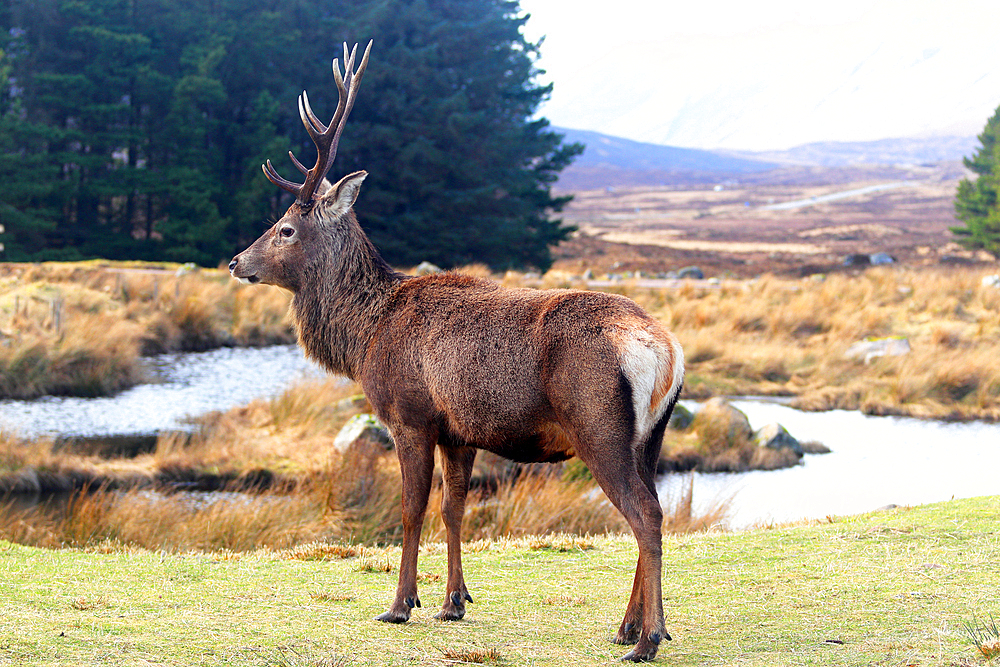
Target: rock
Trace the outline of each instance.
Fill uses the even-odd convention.
[[[801,445],[797,439],[792,436],[784,427],[777,423],[772,423],[761,428],[754,433],[754,443],[758,446],[777,450],[784,449],[790,449],[800,456],[804,453]]]
[[[334,439],[333,448],[340,452],[344,452],[355,446],[362,441],[378,444],[388,450],[393,448],[392,441],[387,429],[378,420],[373,414],[360,414],[351,418],[340,431]]]
[[[895,263],[896,259],[887,253],[883,252],[877,252],[869,255],[869,262],[873,265],[885,265]]]
[[[705,276],[703,271],[698,266],[689,266],[680,269],[677,273],[677,277],[680,279],[687,279],[702,280]]]
[[[176,270],[175,275],[178,277],[182,276],[199,271],[199,267],[195,263],[191,262],[188,262],[183,264]]]
[[[346,398],[342,399],[335,404],[335,409],[345,409],[343,410],[352,409],[372,410],[364,394],[357,394]]]
[[[855,253],[847,256],[843,261],[843,266],[867,266],[871,264],[871,260],[869,255],[861,253]]]
[[[804,454],[826,454],[831,453],[832,450],[828,447],[820,442],[816,441],[805,441],[800,443]]]
[[[591,269],[587,269],[583,272],[582,277],[582,279],[587,281],[594,280],[594,274],[592,270]]]
[[[988,275],[983,277],[981,283],[983,287],[987,287],[1000,288],[1000,274],[996,274],[992,275]]]
[[[911,348],[907,338],[899,337],[886,338],[859,341],[851,345],[845,353],[846,358],[862,359],[867,365],[872,359],[884,356],[901,356],[909,353]]]
[[[752,438],[753,431],[745,414],[721,398],[712,398],[704,404],[695,416],[692,426],[698,433],[700,441],[711,451],[730,448],[741,443],[749,442]]]
[[[687,430],[691,425],[695,415],[689,410],[680,404],[676,404],[668,424],[668,428],[675,430]]]
[[[445,272],[441,268],[432,263],[427,261],[423,261],[418,265],[414,271],[414,275],[421,276],[435,274]]]

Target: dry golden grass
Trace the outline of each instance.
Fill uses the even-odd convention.
[[[278,289],[243,289],[224,272],[208,269],[177,276],[176,266],[171,270],[157,268],[112,266],[105,263],[0,264],[0,397],[27,398],[45,394],[106,395],[142,380],[139,355],[182,350],[203,350],[226,345],[262,345],[294,341],[294,335],[286,316],[289,296]]]
[[[981,285],[983,270],[963,268],[913,270],[896,267],[870,269],[858,275],[834,274],[821,279],[791,279],[766,276],[754,281],[724,281],[717,287],[686,284],[680,288],[644,288],[625,281],[612,290],[630,296],[675,332],[684,347],[688,372],[684,395],[699,398],[721,395],[777,395],[797,397],[795,405],[807,409],[858,409],[877,414],[900,414],[931,418],[963,419],[972,418],[1000,419],[1000,298],[1000,290]],[[907,337],[913,350],[905,356],[875,359],[869,364],[845,357],[846,350],[858,340],[893,336]],[[508,275],[508,284],[520,282]]]

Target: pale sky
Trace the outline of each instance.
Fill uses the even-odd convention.
[[[530,40],[545,35],[539,66],[547,71],[541,81],[555,83],[553,95],[539,112],[558,126],[596,131],[641,141],[685,147],[758,150],[781,149],[816,141],[863,141],[895,137],[978,134],[1000,102],[1000,0],[844,0],[816,2],[811,0],[722,0],[520,0],[523,11],[532,14],[525,31]]]

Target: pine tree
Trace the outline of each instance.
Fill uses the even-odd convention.
[[[263,178],[259,165],[266,159],[278,160],[290,147],[307,163],[312,149],[293,102],[303,88],[312,91],[317,111],[337,105],[329,62],[340,55],[340,42],[376,40],[372,63],[341,148],[336,170],[366,169],[372,173],[357,211],[388,259],[402,266],[427,259],[446,266],[483,261],[498,268],[515,265],[549,266],[549,249],[570,231],[547,217],[567,202],[549,191],[559,171],[579,152],[532,115],[550,90],[534,83],[537,46],[523,40],[516,0],[378,0],[361,4],[340,0],[87,0],[10,0],[0,4],[0,223],[6,227],[7,260],[106,258],[168,259],[214,265],[246,246],[287,207],[289,198]]]
[[[1000,189],[1000,108],[998,108],[978,137],[981,146],[972,157],[963,159],[965,166],[977,174],[976,180],[963,179],[959,184],[955,203],[956,217],[965,223],[965,227],[952,227],[951,231],[959,237],[958,241],[967,248],[985,250],[1000,257],[1000,201],[997,194]]]
[[[352,20],[357,41],[375,35],[374,57],[339,152],[337,170],[366,169],[370,173],[357,208],[360,222],[391,264],[412,265],[427,260],[447,267],[480,261],[496,268],[533,266],[544,269],[551,265],[550,248],[573,231],[547,215],[560,210],[570,198],[552,196],[550,188],[559,173],[583,147],[561,145],[561,136],[547,129],[548,121],[531,119],[551,88],[534,83],[538,45],[527,42],[520,31],[525,21],[515,0],[383,0],[369,4]]]

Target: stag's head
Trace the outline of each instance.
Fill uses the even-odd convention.
[[[330,230],[354,221],[352,208],[367,172],[362,171],[349,174],[332,186],[326,179],[326,175],[335,158],[340,137],[354,103],[367,64],[371,45],[370,41],[356,72],[354,66],[357,45],[349,52],[344,44],[345,75],[341,74],[338,60],[333,59],[333,71],[339,94],[337,110],[329,124],[325,124],[313,113],[305,90],[299,97],[298,103],[301,120],[317,148],[317,163],[308,170],[288,151],[292,161],[305,177],[305,183],[299,184],[283,179],[268,160],[263,167],[264,174],[274,184],[295,195],[295,201],[278,221],[248,248],[233,258],[229,265],[231,275],[242,282],[250,284],[271,284],[297,292],[299,285],[298,276],[310,257],[325,252],[336,252],[337,235]]]

